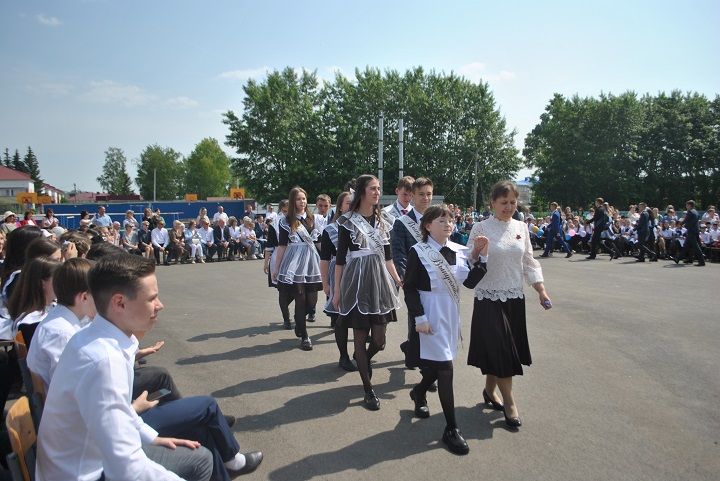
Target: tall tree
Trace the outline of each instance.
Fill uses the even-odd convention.
[[[9,149],[6,147],[3,155],[2,164],[6,167],[12,168],[12,161],[9,153]]]
[[[34,184],[34,190],[39,193],[43,190],[44,180],[41,178],[39,164],[36,156],[29,145],[27,152],[24,158],[24,163],[27,168],[27,172],[33,180]]]
[[[15,170],[29,174],[29,170],[27,166],[24,162],[20,155],[18,150],[16,149],[11,162],[11,167]]]
[[[221,148],[216,139],[206,138],[197,144],[192,152],[185,161],[185,188],[188,192],[197,193],[200,198],[227,195],[230,178],[230,160]]]
[[[154,144],[146,147],[141,154],[137,162],[137,173],[135,181],[139,187],[140,193],[145,199],[153,199],[154,176],[156,175],[156,199],[169,200],[175,199],[180,195],[182,188],[182,155],[169,147],[164,147]]]
[[[122,150],[115,147],[109,147],[105,152],[105,160],[102,170],[102,174],[96,179],[103,190],[108,193],[114,195],[129,195],[134,193],[132,189],[132,181],[127,171],[127,160]]]

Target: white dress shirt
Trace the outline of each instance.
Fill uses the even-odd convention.
[[[170,242],[169,235],[166,228],[162,228],[157,227],[151,231],[151,240],[153,245],[157,247],[167,247]]]
[[[228,214],[224,212],[220,213],[221,212],[216,212],[213,217],[213,224],[216,225],[221,218],[225,223],[225,225],[227,225],[229,220]]]
[[[96,481],[104,471],[107,480],[161,481],[165,480],[180,481],[178,476],[147,458],[141,447],[154,441],[158,433],[143,422],[133,409],[131,403],[134,358],[138,347],[138,339],[126,335],[99,314],[90,325],[71,338],[60,358],[50,386],[39,431],[36,470],[36,481]]]
[[[50,310],[45,318],[41,321],[34,334],[27,357],[28,368],[43,379],[47,391],[59,359],[65,347],[74,334],[86,326],[88,322],[82,322],[68,307],[58,304]]]
[[[236,242],[240,240],[241,236],[241,227],[239,226],[230,226],[229,229],[230,236],[232,240],[236,241]]]
[[[208,244],[213,244],[214,242],[214,235],[213,230],[214,229],[201,227],[197,230],[200,236],[202,242]]]

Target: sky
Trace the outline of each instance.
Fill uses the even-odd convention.
[[[417,66],[438,72],[456,72],[471,80],[488,82],[509,128],[517,130],[515,143],[521,150],[525,136],[535,126],[553,94],[592,96],[631,90],[641,94],[675,90],[699,92],[712,99],[720,93],[720,1],[633,0],[615,1],[415,1],[273,0],[258,1],[0,0],[0,149],[19,150],[23,156],[29,145],[37,155],[44,181],[62,189],[100,190],[98,182],[107,147],[121,147],[129,161],[128,170],[134,179],[138,155],[149,144],[171,147],[187,156],[202,138],[215,137],[222,145],[228,132],[221,119],[224,111],[242,112],[243,85],[248,78],[263,79],[266,71],[288,67],[315,70],[320,78],[333,79],[335,70],[351,77],[355,69],[369,67],[402,71]],[[518,179],[530,173],[526,168],[518,173]]]

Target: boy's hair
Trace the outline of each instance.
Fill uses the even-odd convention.
[[[316,199],[316,203],[321,200],[323,200],[329,203],[330,204],[332,203],[331,200],[330,196],[326,194],[319,194]]]
[[[155,261],[123,252],[101,258],[91,269],[89,275],[90,288],[98,312],[105,318],[112,295],[120,293],[131,299],[135,299],[138,293],[140,279],[150,276],[155,272]]]
[[[413,188],[413,184],[415,181],[414,177],[409,176],[405,176],[400,179],[399,179],[398,183],[396,187],[398,189],[403,189],[412,192]]]
[[[416,179],[415,180],[412,185],[412,191],[414,192],[419,189],[426,186],[434,187],[433,183],[429,178],[425,177],[420,177]]]
[[[85,258],[72,258],[63,263],[55,272],[53,279],[53,287],[58,303],[65,306],[74,306],[76,295],[81,293],[90,291],[88,279],[93,263]]]

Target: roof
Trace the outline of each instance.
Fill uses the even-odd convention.
[[[32,178],[27,174],[4,166],[0,166],[0,180],[23,180],[32,181]]]
[[[52,190],[59,193],[64,193],[64,191],[50,184],[46,183],[44,183],[43,186],[44,189],[47,189]]]

